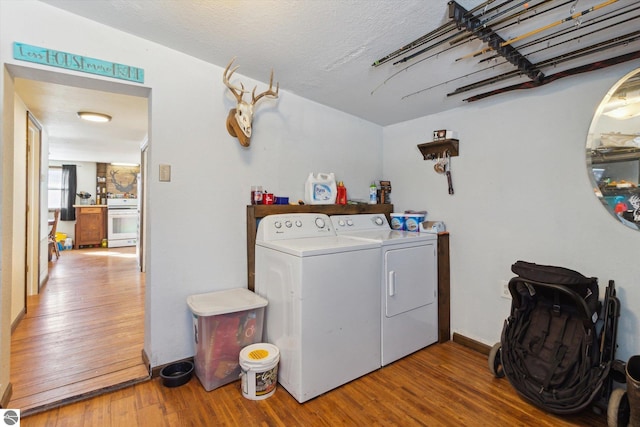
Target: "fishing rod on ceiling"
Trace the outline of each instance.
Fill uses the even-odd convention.
[[[540,68],[554,67],[561,63],[596,53],[598,53],[624,45],[627,45],[640,40],[640,31],[636,31],[625,35],[613,38],[609,40],[594,44],[581,49],[551,58],[536,64]],[[448,97],[483,87],[511,78],[521,75],[516,69],[508,72],[461,87],[452,92],[447,94]],[[547,80],[547,77],[541,80]]]
[[[499,43],[505,40],[497,35],[496,31],[489,28],[486,24],[496,17],[495,16],[482,20],[470,14],[455,2],[451,1],[449,4],[449,14],[460,27],[464,27],[466,29],[457,34],[464,34],[470,37],[475,36],[492,44]],[[576,0],[570,0],[560,5],[556,6],[537,12],[537,8],[549,2],[548,0],[544,0],[532,6],[526,2],[522,2],[510,8],[507,12],[515,9],[521,6],[525,6],[525,8],[497,22],[499,24],[518,18],[515,23],[520,22],[533,17],[537,17],[554,9],[573,2],[575,7]],[[541,78],[542,74],[529,62],[525,58],[521,57],[515,49],[508,47],[503,49],[503,54],[514,54],[509,56],[509,61],[518,66],[522,71],[526,71],[531,78]],[[398,75],[412,66],[441,53],[445,52],[459,45],[455,45],[420,60],[415,63],[410,65],[395,73],[375,88],[372,94],[390,80]],[[523,19],[519,16],[530,11],[534,11],[533,15]],[[415,55],[411,55],[404,60],[410,60]],[[416,55],[425,51],[416,52]],[[460,39],[459,35],[454,37]]]
[[[570,20],[575,20],[588,13],[601,9],[618,1],[619,0],[607,0],[607,1],[591,7],[578,13],[572,14],[568,17],[528,32],[522,35],[509,40],[505,40],[497,34],[492,34],[482,39],[486,42],[488,46],[480,51],[469,54],[462,58],[477,56],[489,50],[494,50],[502,57],[517,67],[518,71],[514,72],[518,74],[526,74],[531,80],[542,81],[545,77],[538,64],[534,64],[530,61],[518,50],[512,46],[515,42],[547,30]],[[473,28],[475,23],[462,20],[458,23],[467,27]],[[464,9],[457,5],[459,9],[464,10]]]
[[[532,81],[513,85],[469,97],[463,100],[467,102],[474,102],[491,96],[516,90],[527,89],[544,85],[565,77],[601,69],[640,58],[640,50],[593,63],[577,67],[548,76],[540,82]]]
[[[436,47],[436,45],[433,45],[420,50],[404,57],[393,64],[395,65],[406,62]],[[529,8],[529,1],[522,1],[519,3],[506,10],[511,11],[518,8],[524,8],[508,18],[513,19],[519,15],[519,14],[527,12]],[[495,18],[500,16],[504,13],[499,11],[499,13],[483,21],[478,21],[474,29],[478,29],[479,32],[487,28],[487,24]],[[468,30],[462,30],[451,39],[457,38],[468,33]],[[477,18],[468,12],[462,17],[470,21],[469,16]],[[540,4],[546,3],[549,0],[543,0]],[[457,22],[460,18],[458,16],[458,20],[452,22]]]
[[[538,9],[545,5],[545,4],[553,2],[555,0],[545,0],[533,5],[529,5],[529,7],[521,10],[511,15],[492,23],[491,32],[496,33],[512,26],[517,25],[530,19],[538,17],[543,14],[562,7],[570,3],[574,3],[578,0],[568,0],[563,3],[556,5],[538,12]],[[463,34],[456,38],[450,41],[450,44],[457,44],[477,36],[481,29],[485,29],[486,27],[481,28],[477,28],[471,31],[463,31]],[[520,16],[532,12],[534,13],[529,16],[523,17]],[[496,25],[500,25],[506,23],[508,24],[496,28]],[[512,20],[514,22],[508,22]]]
[[[439,38],[454,30],[456,26],[454,21],[450,21],[437,28],[408,44],[385,56],[375,61],[372,65],[373,67],[377,67],[405,53]],[[488,0],[467,12],[470,14],[477,12],[479,10],[484,9],[497,0]],[[491,13],[493,11],[515,0],[508,0],[501,4],[483,12],[483,14]]]
[[[466,40],[461,40],[459,43],[439,51],[412,63],[396,72],[395,72],[372,90],[370,95],[372,95],[383,86],[398,75],[412,67],[424,61],[460,46],[462,43],[466,43]],[[460,38],[461,35],[468,35],[470,39],[474,34],[469,32],[468,30],[462,30],[451,36],[442,40],[431,46],[422,50],[420,54],[439,46],[454,38]],[[542,1],[527,9],[519,11],[509,16],[502,19],[500,23],[506,22],[519,16],[524,13],[527,13],[531,11],[536,11],[539,6],[554,0],[542,0]],[[560,6],[568,4],[575,0],[569,0],[561,5],[535,13],[535,14],[527,18],[535,17],[554,9]],[[397,65],[398,63],[408,61],[408,59],[395,62],[392,65]],[[470,11],[464,15],[468,17],[472,15],[471,11]],[[500,7],[507,3],[502,4],[492,9],[492,10]],[[456,24],[453,20],[449,23]],[[485,20],[485,23],[490,21]]]
[[[509,63],[506,60],[502,62],[458,77],[456,77],[441,83],[427,87],[403,96],[401,99],[405,99],[410,97],[448,84],[458,80],[465,79],[474,75]],[[474,83],[477,87],[481,87],[514,77],[520,76],[522,73],[518,70],[512,70],[497,76]],[[543,51],[554,48],[562,44],[582,39],[585,35],[581,35],[533,51],[524,56],[534,55]],[[600,28],[588,34],[591,35],[601,31],[609,31],[614,27],[640,18],[640,15],[636,15],[606,27]],[[553,61],[559,60],[560,56],[537,64],[535,65],[542,68],[552,65],[557,65]],[[640,8],[640,5],[630,10],[615,15],[595,23],[601,23],[606,20],[632,12]],[[544,36],[530,42],[530,46],[537,44],[541,41],[550,41],[549,37]],[[610,43],[619,41],[636,35],[632,32],[631,35],[621,36],[623,39],[615,38],[604,43]],[[499,56],[494,57],[496,60]],[[469,90],[473,89],[472,86]],[[552,38],[560,37],[558,36]]]
[[[510,46],[519,41],[560,25],[569,21],[576,20],[585,15],[594,11],[597,11],[620,0],[607,0],[583,11],[576,13],[564,18],[528,32],[522,35],[510,39],[500,43],[498,47],[503,48]],[[456,59],[458,61],[478,56],[494,49],[492,46],[487,46],[486,48],[473,52]]]
[[[465,9],[453,0],[449,5],[450,10],[449,15],[457,22],[459,26],[471,31],[479,28],[478,38],[497,51],[503,57],[515,66],[522,72],[532,79],[540,79],[544,77],[543,73],[532,63],[511,45],[504,45],[506,40],[489,28],[479,25],[479,21],[477,18],[465,19],[463,16]]]
[[[590,54],[596,53],[625,44],[628,44],[637,40],[637,33],[631,33],[630,35],[622,36],[566,54],[561,55],[541,62],[537,65],[542,68],[554,66],[566,61]],[[516,69],[508,72],[461,87],[450,93],[446,96],[452,96],[482,87],[497,83],[510,78],[517,77],[521,75]]]
[[[569,0],[567,1],[536,13],[527,17],[521,18],[520,17],[515,21],[501,27],[495,28],[495,25],[489,29],[485,26],[468,31],[459,39],[466,39],[476,37],[478,37],[480,32],[483,31],[480,38],[484,41],[486,41],[492,37],[499,37],[497,33],[516,24],[520,24],[531,18],[537,18],[544,14],[565,6],[571,3],[573,3],[572,9],[574,7],[578,0]],[[487,51],[492,50],[491,46],[477,51],[475,57]],[[534,10],[547,3],[547,0],[530,7]],[[510,21],[509,17],[502,21]],[[529,11],[525,10],[519,13],[525,13]],[[456,62],[464,58],[455,59]],[[498,25],[504,22],[497,22]]]
[[[519,50],[523,50],[538,44],[552,40],[576,31],[583,31],[590,27],[625,15],[640,9],[640,5],[637,5],[631,9],[625,11],[623,10],[635,5],[626,5],[608,12],[600,16],[589,19],[581,23],[580,25],[565,29],[561,29],[550,34],[533,40],[519,46]],[[639,18],[640,16],[637,15],[615,23],[609,28]],[[496,55],[481,59],[478,63],[488,62],[498,58],[501,56],[496,54]],[[600,28],[588,34],[589,35],[604,30],[605,28]],[[569,40],[579,39],[583,36],[577,36]]]
[[[639,32],[634,32],[620,36],[580,49],[545,60],[537,63],[536,66],[542,68],[553,66],[565,61],[589,54],[595,53],[625,44],[628,44],[638,39],[636,37]],[[447,95],[449,96],[457,94],[481,87],[496,83],[523,74],[518,70],[512,70],[502,74],[464,86]],[[595,30],[587,35],[591,35],[601,31],[610,31],[613,27],[627,23],[640,18],[640,16],[636,15],[615,23],[615,24]],[[560,45],[569,42],[581,39],[585,36],[583,34],[561,42],[541,48],[528,54],[530,56],[546,50],[555,48]]]
[[[555,5],[543,10],[538,11],[540,8],[548,3],[554,2],[556,0],[546,0],[534,5],[529,4],[528,8],[523,9],[518,12],[492,23],[491,31],[496,33],[512,26],[520,24],[532,18],[535,18],[546,13],[565,6],[571,3],[575,4],[579,0],[568,0],[560,4]],[[450,43],[452,44],[475,37],[481,29],[477,28],[471,31],[467,31],[457,39],[452,40]],[[529,16],[523,17],[520,16],[530,12],[535,12]],[[496,26],[506,23],[504,26],[496,27]]]
[[[468,30],[464,29],[450,37],[435,44],[424,48],[418,51],[408,55],[392,64],[395,65],[406,62],[435,48],[448,41],[452,41],[468,34]],[[469,21],[473,19],[478,19],[478,23],[476,27],[479,31],[487,28],[487,24],[491,22],[498,17],[502,16],[503,12],[500,12],[482,21],[481,22],[470,10],[461,17]],[[521,14],[529,11],[529,1],[522,1],[506,10],[509,11],[522,7],[523,9],[503,19],[509,20],[510,19],[514,19]],[[539,5],[548,2],[552,0],[543,0]],[[452,22],[459,24],[458,20],[453,20]]]

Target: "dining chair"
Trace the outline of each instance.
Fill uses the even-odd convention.
[[[55,209],[54,214],[53,221],[51,227],[48,237],[48,260],[51,261],[53,257],[53,253],[57,254],[56,255],[56,259],[59,259],[60,254],[58,244],[56,240],[56,234],[57,226],[60,214],[60,209]]]

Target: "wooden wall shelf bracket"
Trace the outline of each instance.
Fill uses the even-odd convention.
[[[459,140],[455,139],[447,139],[443,140],[419,144],[417,146],[423,156],[424,160],[432,160],[446,156],[453,157],[458,156],[459,150]]]

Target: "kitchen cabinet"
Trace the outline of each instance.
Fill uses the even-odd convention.
[[[96,191],[96,204],[102,205],[106,205],[107,194],[106,190],[107,182],[107,177],[106,179],[107,171],[107,163],[96,163],[96,180],[97,184]]]
[[[92,205],[83,206],[75,205],[76,213],[75,236],[75,249],[85,246],[94,245],[99,245],[107,236],[106,218],[107,214],[106,210],[106,206]]]

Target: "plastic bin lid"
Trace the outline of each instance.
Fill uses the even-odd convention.
[[[249,310],[266,306],[268,301],[251,291],[245,288],[235,288],[232,289],[202,294],[192,295],[187,297],[187,302],[192,312],[199,316],[210,316]]]

